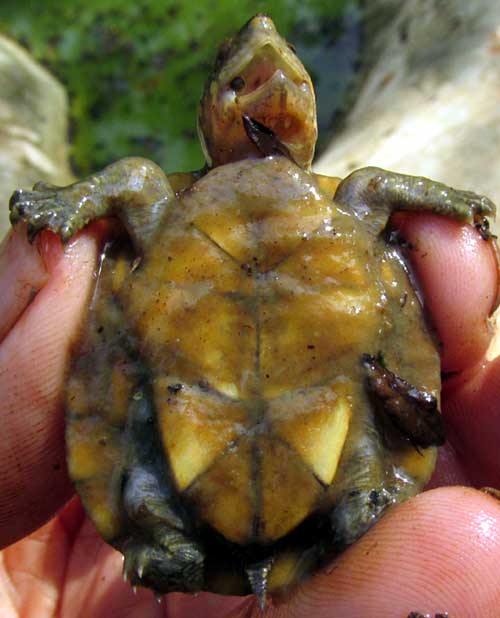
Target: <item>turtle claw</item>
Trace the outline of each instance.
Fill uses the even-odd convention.
[[[475,219],[479,216],[483,217],[486,216],[494,218],[496,213],[496,205],[488,198],[486,196],[480,195],[470,191],[459,191],[458,194],[466,208],[468,208],[471,214],[471,218]]]
[[[464,191],[460,191],[458,195],[462,198],[462,202],[468,210],[470,214],[470,218],[474,226],[479,232],[484,240],[488,240],[496,237],[490,230],[489,222],[487,217],[492,217],[494,220],[496,213],[496,206],[489,198],[472,192]]]
[[[123,577],[124,581],[128,581],[132,584],[140,584],[143,579],[145,568],[147,564],[147,547],[143,547],[132,550],[125,553],[125,557],[123,573]]]
[[[132,586],[138,585],[151,588],[159,594],[175,591],[194,592],[203,588],[203,557],[193,542],[186,541],[182,546],[179,542],[172,549],[158,545],[151,545],[145,542],[129,542],[122,550],[125,556],[124,567],[124,576]]]
[[[37,181],[33,186],[33,190],[36,191],[52,191],[62,188],[58,186],[44,181]]]

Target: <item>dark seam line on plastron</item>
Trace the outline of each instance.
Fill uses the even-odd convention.
[[[194,223],[190,223],[191,227],[202,236],[217,248],[225,255],[228,257],[239,266],[241,266],[241,262],[227,251],[220,245],[209,235],[202,230],[199,229]]]
[[[289,258],[293,257],[296,252],[297,247],[303,242],[308,240],[317,232],[325,224],[324,219],[321,224],[306,234],[304,238],[302,236],[290,253],[288,253],[266,270],[259,271],[262,274],[266,274],[282,266]],[[329,220],[331,224],[332,218],[330,215]]]
[[[293,452],[300,462],[301,466],[306,470],[314,477],[321,489],[326,490],[329,485],[322,482],[317,476],[313,469],[305,462],[300,454],[287,440],[276,433],[272,428],[272,422],[270,422],[270,436],[275,439],[292,452]]]
[[[251,450],[251,467],[254,491],[252,504],[253,508],[253,515],[251,525],[251,534],[254,540],[258,539],[260,532],[260,525],[261,519],[260,515],[262,508],[262,454],[261,449],[257,441],[254,436],[252,441]]]
[[[180,493],[184,494],[188,493],[195,484],[212,470],[215,465],[217,465],[221,458],[225,457],[227,455],[228,451],[234,449],[238,444],[245,436],[239,436],[229,443],[226,448],[217,455],[212,461],[209,466],[194,478]]]
[[[255,322],[255,332],[256,336],[255,345],[255,367],[254,367],[256,378],[258,392],[260,397],[262,397],[261,363],[261,311],[262,299],[258,273],[252,277],[254,282],[254,294],[255,302],[254,306],[255,316],[254,318]]]

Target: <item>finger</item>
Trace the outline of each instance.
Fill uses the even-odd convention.
[[[456,450],[449,440],[443,446],[438,449],[438,454],[435,471],[426,487],[427,490],[434,488],[445,486],[470,486],[472,483],[467,471],[462,462],[461,457],[457,454]]]
[[[138,588],[136,592],[122,577],[123,561],[122,555],[104,542],[88,519],[83,524],[74,539],[71,554],[67,562],[65,584],[60,604],[60,614],[62,618],[77,616],[92,616],[92,618],[109,618],[109,616],[117,616],[131,618],[147,616],[151,618],[159,618],[165,615],[161,604],[157,602],[152,592],[143,588]]]
[[[0,617],[30,617],[43,618],[56,615],[59,607],[61,590],[64,582],[67,560],[72,541],[71,535],[66,534],[59,518],[53,518],[50,522],[23,540],[10,546],[0,553]]]
[[[65,468],[63,416],[61,398],[70,347],[75,338],[84,308],[89,299],[96,262],[98,241],[96,233],[86,232],[67,245],[63,251],[58,238],[47,233],[44,260],[50,277],[33,300],[18,317],[13,328],[3,340],[0,351],[0,379],[2,435],[0,452],[0,546],[4,546],[27,534],[48,519],[68,498],[72,492]]]
[[[500,503],[489,496],[468,488],[445,488],[429,492],[393,509],[357,543],[344,553],[331,567],[298,588],[286,602],[278,601],[265,613],[269,618],[334,617],[406,618],[412,611],[433,615],[438,612],[448,612],[450,616],[495,616],[500,600],[500,589],[497,584],[497,573],[500,566]],[[234,599],[203,594],[196,597],[172,595],[158,604],[150,592],[141,590],[136,596],[121,579],[122,560],[119,554],[104,544],[91,524],[86,520],[70,543],[71,549],[69,560],[64,558],[65,539],[56,537],[49,543],[38,543],[49,556],[54,550],[53,540],[61,551],[51,568],[64,563],[64,587],[59,605],[61,616],[88,615],[106,618],[110,615],[131,616],[173,616],[177,618],[212,616],[238,618],[261,617],[255,599]],[[35,579],[45,572],[42,550],[40,558],[28,565],[28,551],[13,557],[15,570],[31,572]],[[27,547],[24,540],[6,552]],[[54,583],[60,580],[59,572],[54,571]]]
[[[463,465],[466,476],[476,484],[500,485],[500,459],[497,454],[500,434],[500,362],[485,361],[484,356],[491,341],[493,331],[488,317],[494,305],[498,290],[498,269],[491,243],[485,242],[473,228],[435,216],[402,217],[397,223],[404,235],[415,248],[408,253],[424,291],[426,304],[430,309],[443,345],[442,355],[443,369],[461,372],[443,382],[442,405],[449,439],[453,441],[456,457]]]
[[[45,283],[48,278],[47,269],[43,258],[44,250],[44,244],[42,240],[31,244],[28,241],[25,226],[18,226],[15,230],[11,230],[5,238],[0,247],[0,341],[2,340],[37,292]]]
[[[167,610],[167,616],[170,618],[198,618],[202,616],[204,618],[234,618],[247,615],[245,612],[251,611],[251,607],[255,605],[255,597],[244,597],[224,596],[208,593],[202,593],[196,596],[175,593],[165,597],[165,602]]]
[[[484,240],[474,228],[446,218],[431,214],[407,215],[398,214],[394,219],[403,236],[411,244],[411,249],[406,252],[424,296],[425,303],[437,332],[441,348],[442,369],[447,372],[461,371],[475,364],[484,354],[491,340],[492,333],[488,320],[496,301],[498,290],[498,265],[491,243]]]
[[[500,502],[475,490],[464,488],[443,488],[425,493],[391,510],[383,519],[324,572],[299,588],[286,604],[280,605],[265,615],[271,618],[323,618],[358,618],[363,615],[372,618],[405,618],[413,611],[432,616],[439,612],[448,612],[448,616],[497,616],[500,599],[500,589],[497,576],[500,565]],[[256,608],[252,616],[260,616]]]
[[[495,359],[478,364],[465,375],[460,375],[445,382],[443,386],[443,411],[446,416],[449,433],[459,457],[463,462],[468,474],[476,485],[500,487],[500,459],[499,455],[500,433],[500,357]]]

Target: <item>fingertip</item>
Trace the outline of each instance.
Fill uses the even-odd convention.
[[[33,244],[37,249],[44,263],[46,269],[49,275],[54,271],[64,255],[64,247],[59,237],[54,233],[48,230],[44,230],[37,235],[33,243]]]
[[[445,416],[450,436],[468,475],[476,485],[488,485],[500,487],[500,459],[498,455],[498,446],[500,442],[500,356],[492,360],[480,362],[465,373],[445,380],[443,384],[443,412]]]
[[[237,618],[243,616],[250,616],[251,608],[256,606],[255,597],[246,597],[224,596],[206,592],[202,592],[195,596],[178,593],[174,593],[168,594],[165,598],[165,602],[169,618],[197,618],[202,616],[204,618]]]
[[[500,502],[475,490],[461,487],[434,489],[390,510],[379,523],[350,548],[327,570],[299,588],[286,605],[269,614],[274,617],[282,616],[326,618],[332,616],[351,618],[366,616],[373,618],[399,618],[408,616],[412,611],[432,615],[441,612],[454,616],[494,616],[500,602],[500,589],[497,583],[497,573],[500,566]]]
[[[488,319],[497,301],[499,278],[498,264],[493,241],[485,241],[474,227],[444,217],[432,214],[411,214],[406,213],[395,216],[394,222],[412,248],[405,251],[422,291],[425,305],[437,332],[441,347],[442,368],[446,372],[458,372],[474,365],[484,354],[491,340],[492,332]]]

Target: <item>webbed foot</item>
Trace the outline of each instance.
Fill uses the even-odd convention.
[[[63,242],[67,241],[90,220],[90,216],[86,217],[82,212],[85,208],[83,203],[74,203],[68,188],[57,187],[43,183],[37,183],[32,191],[18,190],[13,193],[9,203],[11,224],[14,225],[20,221],[26,222],[28,237],[31,242],[40,231],[47,229],[52,231],[59,235]]]
[[[177,531],[171,531],[166,545],[151,545],[145,540],[130,539],[120,548],[125,557],[124,566],[124,577],[133,585],[138,585],[148,587],[159,593],[166,593],[174,591],[191,592],[197,592],[203,588],[204,578],[204,559],[203,555],[196,545]]]
[[[20,221],[26,222],[28,226],[28,234],[31,241],[43,229],[53,230],[65,242],[91,221],[108,216],[114,216],[120,219],[127,230],[137,250],[141,252],[151,242],[166,211],[175,201],[175,194],[163,171],[153,162],[140,158],[126,158],[110,165],[100,172],[86,179],[65,187],[57,187],[44,183],[37,183],[32,191],[18,190],[10,198],[10,220],[13,225]]]
[[[473,220],[480,216],[494,217],[496,213],[496,208],[494,203],[487,197],[470,191],[450,189],[452,201],[456,205],[456,210],[464,213],[464,219]]]
[[[166,489],[158,480],[155,474],[139,466],[132,466],[123,490],[124,507],[130,520],[132,528],[130,535],[120,548],[125,557],[124,575],[131,583],[152,588],[161,593],[176,591],[194,592],[202,589],[204,580],[204,554],[200,545],[185,529],[182,519],[174,506]]]
[[[391,213],[398,211],[429,211],[456,219],[461,221],[483,225],[486,217],[494,217],[496,209],[492,201],[486,197],[470,191],[458,190],[438,182],[423,177],[411,176],[388,171],[374,167],[367,167],[355,171],[340,183],[333,198],[340,203],[348,204],[361,219],[365,220],[375,234],[380,233],[385,227]]]
[[[346,493],[330,515],[330,519],[334,545],[337,551],[341,551],[355,541],[371,527],[380,517],[385,509],[396,502],[394,495],[382,485],[378,487],[360,486]]]

